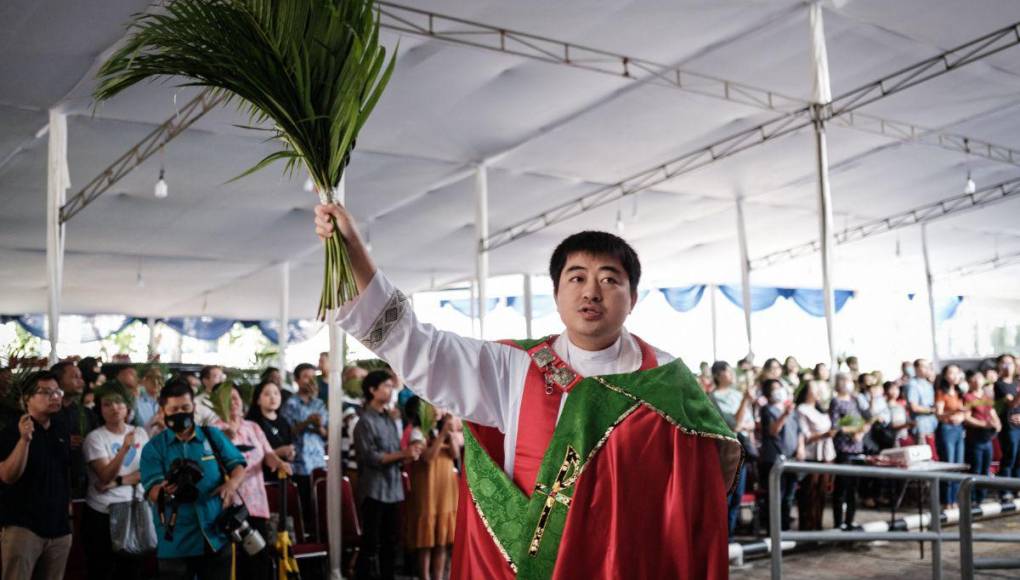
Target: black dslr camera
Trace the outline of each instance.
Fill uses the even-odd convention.
[[[199,493],[197,484],[203,477],[203,473],[198,463],[190,459],[180,458],[174,460],[166,477],[166,483],[177,487],[173,493],[167,493],[164,488],[159,494],[157,503],[159,518],[165,529],[164,538],[168,541],[172,541],[179,511],[179,506],[183,503],[193,503],[198,499]]]
[[[176,486],[176,490],[171,499],[179,503],[191,503],[197,500],[199,493],[197,487],[198,482],[203,478],[203,473],[198,463],[192,459],[180,458],[173,461],[166,479],[167,483]]]
[[[232,505],[225,508],[216,522],[218,527],[229,537],[232,542],[240,544],[247,554],[253,555],[265,548],[266,542],[259,532],[250,526],[248,519],[249,513],[245,505]]]

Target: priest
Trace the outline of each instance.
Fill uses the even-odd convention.
[[[627,331],[623,324],[637,302],[641,268],[637,254],[622,238],[603,232],[582,232],[564,239],[549,260],[555,300],[566,331],[538,340],[488,342],[441,331],[417,320],[407,298],[376,268],[360,238],[354,218],[343,206],[331,204],[316,207],[316,231],[323,240],[338,228],[347,245],[360,296],[342,308],[337,323],[394,368],[417,395],[466,419],[464,464],[453,561],[454,579],[724,578],[728,577],[727,496],[742,458],[741,447],[686,365]]]

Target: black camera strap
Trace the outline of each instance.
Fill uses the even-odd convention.
[[[219,447],[213,438],[207,426],[202,425],[200,428],[209,444],[225,483],[229,477],[229,471],[228,471],[221,455]],[[238,491],[235,493],[247,512],[247,507],[243,497]]]

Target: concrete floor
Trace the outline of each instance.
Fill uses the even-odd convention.
[[[930,546],[925,546],[925,558],[921,560],[918,543],[891,542],[863,544],[840,544],[794,554],[783,554],[783,580],[845,579],[902,580],[932,579],[932,567]],[[731,580],[758,580],[770,578],[770,559],[748,561],[743,568],[731,567]],[[975,530],[987,533],[1020,533],[1020,514],[976,523]],[[943,543],[943,579],[961,578],[959,543]],[[1019,557],[1020,548],[1017,544],[983,543],[975,545],[975,557]],[[1020,570],[978,572],[975,577],[983,580],[1020,579]],[[949,531],[957,531],[956,526],[950,526]]]

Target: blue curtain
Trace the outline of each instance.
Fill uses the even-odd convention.
[[[532,300],[532,313],[534,319],[542,318],[555,312],[556,308],[554,298],[550,295],[535,295]],[[524,301],[523,297],[517,296],[512,296],[508,298],[508,305],[523,316],[524,312]]]
[[[810,315],[818,317],[824,316],[824,292],[819,289],[804,289],[751,287],[751,308],[753,312],[759,311],[772,307],[779,297],[791,299],[804,311]],[[738,307],[743,308],[742,291],[741,286],[731,285],[723,285],[719,287],[726,298]],[[839,313],[849,298],[853,297],[854,292],[849,290],[835,290],[835,311]]]
[[[809,314],[816,317],[825,317],[824,302],[824,292],[819,289],[795,289],[793,290],[788,290],[788,294],[784,293],[783,296],[791,299],[803,310]],[[854,291],[844,290],[835,290],[834,293],[835,302],[834,307],[836,312],[839,312],[850,298],[854,295]]]
[[[440,307],[449,305],[450,306],[465,316],[471,316],[472,306],[470,299],[459,299],[455,300],[440,300]],[[486,312],[491,312],[498,305],[500,298],[488,298],[486,302]]]
[[[679,312],[686,312],[691,310],[696,307],[701,300],[706,289],[706,285],[692,285],[692,286],[676,288],[659,288],[660,291],[673,309]]]
[[[321,325],[315,321],[305,320],[290,320],[288,326],[288,344],[292,344],[304,342],[310,339],[321,329]],[[245,327],[256,326],[268,340],[274,344],[278,344],[279,332],[279,321],[273,320],[271,321],[244,321]]]
[[[194,338],[202,340],[216,340],[229,331],[238,320],[209,317],[176,317],[159,320],[179,333]]]
[[[951,319],[955,316],[959,306],[965,297],[961,296],[953,296],[946,298],[936,298],[935,303],[935,315],[936,321],[940,323]],[[918,294],[913,293],[908,293],[908,300],[913,301]]]
[[[751,308],[752,312],[760,311],[771,307],[779,297],[780,293],[778,288],[751,287]],[[742,286],[734,285],[720,285],[719,289],[728,300],[739,308],[743,308]]]
[[[963,296],[954,296],[937,301],[936,302],[936,322],[942,322],[951,319],[955,316],[959,306],[963,300]]]
[[[41,339],[48,339],[48,333],[47,316],[43,314],[27,314],[18,316],[14,315],[0,315],[0,323],[15,322],[32,335]],[[85,338],[82,342],[101,340],[120,332],[140,318],[123,316],[120,324],[105,332],[99,329],[94,316],[83,316],[81,323],[83,327],[81,335]]]

